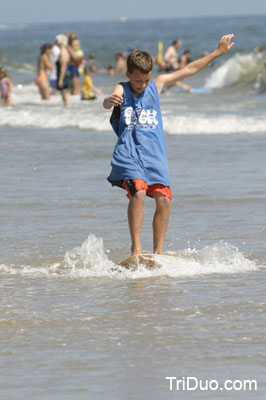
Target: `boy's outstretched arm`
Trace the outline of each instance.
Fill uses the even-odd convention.
[[[164,86],[171,85],[175,84],[175,83],[193,75],[203,69],[217,58],[225,54],[230,51],[234,44],[234,42],[230,42],[234,36],[233,34],[229,34],[223,36],[220,40],[217,48],[212,52],[207,55],[188,64],[188,65],[181,69],[172,73],[166,74],[161,74],[157,76],[154,80],[157,87],[158,93],[160,94]]]
[[[121,106],[123,102],[124,89],[122,85],[121,84],[117,84],[111,94],[105,98],[103,102],[103,106],[105,109],[109,109],[113,107],[114,106]]]

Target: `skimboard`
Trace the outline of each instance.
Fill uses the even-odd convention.
[[[197,94],[205,94],[210,93],[214,90],[211,88],[192,88],[192,93]],[[189,93],[185,90],[180,88],[175,88],[171,90],[175,93]]]
[[[169,259],[174,260],[178,260],[178,257],[174,255],[162,254],[143,253],[145,254],[134,255],[136,256],[131,256],[119,262],[119,265],[126,268],[136,268],[140,265],[142,265],[146,268],[148,269],[157,268],[161,266],[162,266],[163,262],[169,260]]]

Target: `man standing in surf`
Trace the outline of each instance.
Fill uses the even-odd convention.
[[[153,222],[153,252],[162,255],[164,242],[168,224],[172,196],[171,192],[161,113],[160,108],[159,96],[163,88],[174,84],[197,73],[217,58],[227,53],[235,45],[231,41],[234,35],[229,33],[220,39],[217,49],[205,56],[192,62],[180,70],[166,74],[161,74],[152,80],[152,70],[153,64],[151,54],[138,50],[133,51],[127,58],[127,76],[130,81],[117,84],[111,94],[104,99],[103,106],[107,109],[114,107],[110,121],[113,128],[118,137],[111,163],[112,168],[111,173],[107,179],[111,184],[125,189],[129,198],[128,213],[128,221],[132,244],[131,249],[132,256],[141,254],[141,231],[143,220],[143,206],[146,195],[154,198],[156,207]]]

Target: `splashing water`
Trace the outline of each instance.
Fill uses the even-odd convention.
[[[109,260],[105,252],[102,238],[98,238],[94,235],[90,234],[87,239],[80,247],[76,247],[70,251],[67,251],[64,258],[66,268],[71,268],[73,276],[88,276],[88,271],[91,271],[95,276],[99,276],[104,275],[110,271],[115,265],[111,260]]]
[[[264,64],[266,60],[265,55],[259,54],[255,54],[251,53],[246,55],[236,54],[215,70],[212,74],[206,81],[204,87],[209,88],[221,88],[225,87],[230,86],[239,82],[254,82],[256,78],[258,73],[265,71]]]
[[[63,261],[46,266],[8,266],[0,263],[0,273],[6,275],[26,275],[34,277],[43,276],[56,277],[81,278],[97,278],[102,277],[114,279],[134,279],[165,276],[172,277],[194,277],[202,275],[217,274],[227,274],[242,273],[259,270],[262,266],[260,266],[254,261],[247,258],[235,247],[223,242],[218,243],[210,246],[206,246],[201,249],[187,249],[176,252],[170,252],[177,257],[171,258],[167,257],[162,259],[158,268],[150,269],[145,268],[141,263],[137,269],[125,269],[109,259],[102,238],[98,238],[91,233],[86,240],[78,247],[66,252]]]

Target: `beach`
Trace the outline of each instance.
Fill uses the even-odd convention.
[[[78,31],[82,43],[94,52],[100,67],[112,58],[116,48],[143,46],[154,54],[159,40],[163,40],[166,47],[177,34],[197,58],[207,49],[212,50],[223,33],[234,31],[236,44],[232,53],[187,81],[192,87],[213,89],[209,94],[178,94],[171,91],[160,95],[173,199],[164,252],[179,257],[151,271],[141,266],[136,270],[124,270],[117,263],[131,253],[126,211],[128,201],[123,190],[113,187],[106,181],[116,137],[109,124],[110,112],[102,108],[102,101],[116,82],[123,80],[123,76],[93,75],[95,85],[103,91],[93,103],[81,102],[79,97],[73,97],[71,109],[64,108],[60,95],[53,96],[48,103],[42,102],[34,82],[36,58],[39,46],[68,27],[57,25],[0,27],[1,52],[7,56],[10,74],[17,84],[12,97],[13,106],[0,108],[1,187],[0,210],[1,361],[0,390],[2,399],[84,399],[103,400],[168,399],[179,398],[264,399],[266,390],[265,317],[264,287],[266,258],[265,243],[266,119],[265,115],[266,95],[256,93],[253,82],[266,59],[265,54],[253,54],[252,49],[257,44],[265,45],[264,30],[266,17],[216,18],[211,37],[206,18],[163,21],[86,24],[72,24],[68,30]],[[152,251],[152,222],[154,201],[146,198],[142,239],[144,251]],[[219,382],[219,387],[214,390],[187,390],[184,377]],[[244,380],[256,381],[251,390],[226,390],[223,385],[226,380],[238,381],[238,389]],[[34,36],[34,44],[29,48],[29,38]],[[174,377],[172,391],[168,377]],[[181,380],[180,387],[176,390],[176,380]],[[20,45],[25,51],[17,52]]]

